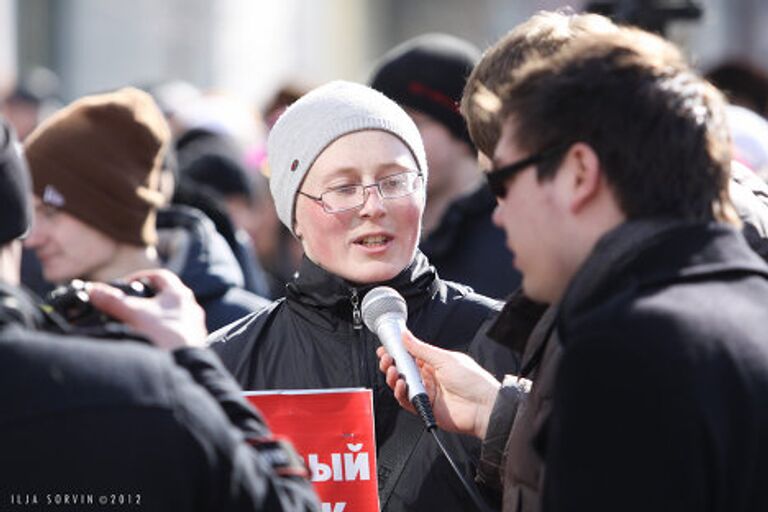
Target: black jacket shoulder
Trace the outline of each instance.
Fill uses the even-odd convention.
[[[768,470],[768,411],[768,344],[764,335],[768,294],[768,268],[734,229],[717,224],[631,222],[604,237],[572,281],[560,306],[559,331],[563,351],[548,434],[538,446],[546,456],[545,510],[570,510],[586,503],[594,510],[649,510],[765,510],[768,496],[760,482]],[[595,482],[602,482],[599,491],[585,489]]]
[[[21,492],[45,505],[51,493],[79,493],[78,499],[97,500],[103,495],[150,510],[309,510],[317,506],[307,483],[282,477],[244,441],[248,431],[268,435],[255,412],[235,403],[240,394],[225,390],[236,388],[224,371],[216,369],[217,359],[199,350],[178,354],[188,365],[180,368],[168,354],[136,343],[65,337],[32,331],[14,323],[0,329],[0,387],[14,392],[0,394],[0,451],[3,455],[0,483],[4,496]],[[190,377],[194,374],[213,390],[209,392]],[[229,418],[221,412],[225,405],[233,411]]]

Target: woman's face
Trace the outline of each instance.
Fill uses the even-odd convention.
[[[383,199],[375,186],[367,188],[365,201],[361,207],[336,213],[328,213],[321,203],[300,193],[296,199],[295,230],[301,241],[307,257],[323,268],[350,281],[363,284],[385,281],[394,277],[412,261],[420,235],[421,219],[424,206],[424,188],[422,179],[417,179],[415,192],[401,197]],[[348,185],[370,185],[385,178],[404,172],[418,172],[418,167],[409,149],[398,137],[384,131],[368,130],[346,135],[336,140],[323,151],[310,169],[300,189],[303,193],[317,197],[329,190]]]

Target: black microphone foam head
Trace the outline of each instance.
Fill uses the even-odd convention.
[[[403,297],[395,289],[385,286],[379,286],[369,291],[365,296],[362,302],[361,309],[362,317],[365,324],[371,331],[376,332],[376,324],[381,317],[386,314],[395,314],[403,318],[404,322],[407,318],[407,305]]]

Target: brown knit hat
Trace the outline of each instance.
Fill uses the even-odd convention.
[[[160,110],[148,94],[133,88],[124,88],[112,93],[84,97],[61,110],[37,128],[25,141],[25,151],[29,164],[35,194],[45,203],[65,211],[117,241],[139,246],[155,244],[157,237],[155,229],[156,209],[164,202],[159,189],[160,170],[172,136]]]

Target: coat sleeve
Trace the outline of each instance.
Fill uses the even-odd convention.
[[[177,364],[185,369],[196,385],[177,373],[172,387],[177,393],[177,417],[182,425],[191,435],[207,463],[210,489],[207,494],[212,510],[247,510],[312,511],[319,510],[319,503],[307,478],[307,473],[300,458],[288,444],[273,438],[261,415],[242,397],[240,389],[213,354],[205,350],[188,348],[175,351],[173,356]]]
[[[507,376],[504,381],[494,404],[488,424],[488,429],[482,443],[480,460],[478,466],[476,482],[498,489],[502,489],[504,458],[508,440],[521,405],[525,400],[530,389],[529,383],[525,384],[515,377]]]
[[[277,300],[258,312],[251,314],[217,330],[209,335],[207,342],[209,349],[214,352],[240,385],[246,389],[250,386],[249,378],[251,359],[256,351],[256,347],[262,331],[267,323],[273,320],[284,300]]]

